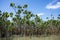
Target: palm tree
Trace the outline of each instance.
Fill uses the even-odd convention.
[[[3,12],[0,17],[1,20],[0,21],[1,26],[0,24],[1,34],[1,36],[5,36],[8,37],[9,35],[9,30],[10,32],[9,28],[10,24],[10,20],[7,20],[7,19],[9,16],[8,12]]]
[[[25,27],[28,25],[30,29],[31,24],[30,21],[30,18],[34,15],[32,13],[26,10],[24,11],[25,17],[24,15],[25,19]]]
[[[57,18],[58,20],[58,31],[60,34],[60,13]]]
[[[12,17],[13,17],[13,13],[11,11],[9,16]]]
[[[21,30],[21,24],[20,23],[21,19],[20,15],[21,13],[21,9],[22,7],[18,5],[19,6],[15,6],[14,2],[13,4],[12,2],[10,5],[14,10],[16,14],[14,18],[13,19],[13,20],[16,25],[16,27],[20,28],[18,27],[20,27]],[[13,15],[12,11],[10,14],[11,18]],[[17,12],[16,9],[16,8],[18,8]]]
[[[16,24],[16,26],[18,26],[18,29],[20,27],[20,29],[22,33],[21,27],[23,24],[20,23],[22,22],[22,18],[20,14],[23,13],[24,14],[24,12],[25,12],[26,15],[27,15],[26,13],[29,13],[23,10],[26,9],[29,6],[26,4],[23,6],[18,5],[18,6],[15,6],[15,4],[13,3],[10,4],[11,7],[14,9],[15,12],[16,12],[16,14],[15,17],[13,19],[15,24]],[[16,8],[17,8],[17,11],[16,11]],[[12,13],[9,14],[12,15]],[[25,18],[27,18],[26,16]],[[24,24],[26,24],[26,22]],[[24,11],[24,12],[23,11]],[[23,19],[24,20],[24,19]],[[26,20],[26,19],[25,20]],[[25,28],[25,27],[24,28]]]
[[[42,21],[39,16],[36,15],[35,18],[35,26],[36,30],[35,28],[36,32],[37,36],[38,34],[38,28],[42,27],[38,25],[40,25]]]
[[[60,21],[60,13],[57,18],[58,18],[58,21]]]

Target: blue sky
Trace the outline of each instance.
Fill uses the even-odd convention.
[[[27,10],[31,11],[32,13],[36,14],[41,17],[45,20],[46,20],[46,17],[50,17],[51,14],[53,14],[55,18],[55,20],[58,15],[59,13],[60,15],[60,0],[0,0],[0,11],[1,9],[4,13],[4,11],[10,12],[14,12],[15,13],[13,9],[9,6],[11,2],[13,2],[17,5],[21,5],[28,4],[28,6]]]

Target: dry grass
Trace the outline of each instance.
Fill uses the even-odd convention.
[[[10,39],[8,37],[7,40],[59,40],[60,40],[60,36],[53,35],[46,37],[31,37],[31,39],[28,35],[28,37],[20,37],[15,35],[15,36],[10,37]],[[1,39],[0,37],[0,40],[6,40],[6,38]]]

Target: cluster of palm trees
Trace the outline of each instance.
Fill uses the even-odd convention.
[[[48,35],[55,34],[56,35],[60,33],[60,13],[58,16],[56,20],[55,20],[53,15],[51,15],[51,19],[50,20],[47,16],[46,19],[47,21],[42,20],[38,15],[35,15],[26,9],[28,6],[26,3],[24,6],[17,5],[19,6],[17,6],[13,3],[10,4],[10,5],[14,10],[16,14],[15,13],[15,16],[13,12],[7,13],[9,12],[4,12],[0,11],[0,37],[8,36],[6,37],[13,35],[19,35],[24,36],[22,35],[27,36],[31,35],[29,36],[36,35],[44,35],[44,34]],[[9,16],[11,19],[12,20],[8,20]],[[21,17],[21,15],[22,15],[22,16]]]

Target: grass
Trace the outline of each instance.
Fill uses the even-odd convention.
[[[8,40],[60,40],[60,36],[53,35],[44,37],[40,36],[41,37],[35,37],[35,36],[30,38],[29,36],[25,37],[22,37],[15,35],[11,37],[6,39]],[[7,40],[5,39],[7,38],[0,38],[0,40]]]

